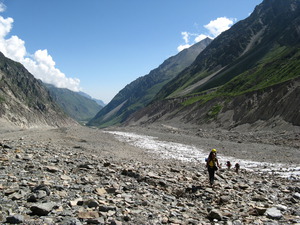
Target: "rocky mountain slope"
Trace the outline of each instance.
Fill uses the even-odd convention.
[[[62,108],[65,113],[77,121],[80,122],[84,123],[88,121],[94,117],[103,107],[90,98],[84,96],[88,96],[81,93],[74,92],[72,91],[67,89],[61,88],[57,88],[54,86],[49,84],[45,84],[45,85],[49,91],[51,96],[56,103]]]
[[[54,126],[54,127],[78,124],[66,115],[52,99],[47,90],[43,85],[42,82],[34,78],[24,67],[24,66],[7,58],[0,52],[0,115],[1,119],[22,127]]]
[[[94,98],[89,95],[85,93],[80,91],[80,92],[77,93],[85,97],[94,101],[98,104],[103,107],[106,105],[102,100]]]
[[[157,122],[190,124],[211,127],[220,127],[228,129],[240,127],[257,129],[258,128],[287,128],[287,126],[300,126],[299,112],[300,88],[299,84],[300,70],[300,0],[287,1],[283,0],[265,0],[255,8],[254,12],[246,19],[237,23],[230,29],[222,33],[203,51],[199,55],[193,63],[162,88],[151,105],[130,116],[126,124],[141,124]]]
[[[111,102],[102,109],[87,125],[93,126],[104,127],[111,125],[119,124],[126,120],[129,115],[138,110],[144,107],[153,100],[153,98],[162,87],[165,84],[173,78],[180,72],[192,63],[198,55],[211,41],[208,38],[182,51],[176,55],[167,59],[157,68],[153,70],[147,75],[141,77],[129,84],[124,88],[113,98]]]

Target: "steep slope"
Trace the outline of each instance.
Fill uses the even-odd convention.
[[[218,36],[197,58],[193,64],[186,70],[181,73],[173,80],[166,85],[157,96],[156,99],[161,99],[167,97],[174,97],[202,91],[223,85],[238,75],[257,66],[260,61],[271,55],[271,52],[274,52],[274,57],[280,47],[296,46],[299,42],[299,0],[293,0],[287,1],[283,0],[266,0],[260,4],[248,18],[235,24],[232,28]],[[269,57],[268,61],[273,61]]]
[[[208,38],[182,51],[175,56],[171,57],[163,62],[159,67],[151,71],[149,74],[139,78],[129,84],[124,88],[113,98],[111,102],[102,109],[102,110],[87,124],[91,126],[106,127],[106,126],[118,124],[126,120],[129,115],[145,106],[154,99],[153,98],[162,87],[165,84],[173,78],[180,72],[192,63],[200,52],[212,41]]]
[[[54,86],[49,84],[45,84],[50,93],[50,94],[55,102],[62,108],[64,112],[74,119],[79,122],[86,122],[93,118],[103,107],[98,104],[93,100],[90,98],[84,97],[84,95],[79,93],[74,92],[67,89],[61,88],[57,88]]]
[[[80,92],[77,93],[85,97],[94,101],[99,105],[103,107],[100,108],[103,108],[106,104],[101,100],[94,98],[93,98],[89,95],[85,93],[80,91]]]
[[[72,125],[76,125],[77,123],[66,115],[52,99],[48,92],[43,85],[42,82],[34,78],[22,65],[7,58],[0,52],[0,117],[3,120],[8,121],[16,125],[23,127],[51,126],[56,127]]]
[[[155,98],[155,102],[132,116],[127,120],[126,124],[135,124],[159,122],[172,122],[197,125],[219,127],[230,129],[234,127],[249,126],[257,127],[264,126],[273,128],[285,124],[293,126],[300,126],[299,89],[300,63],[300,0],[265,0],[255,8],[254,12],[246,19],[237,23],[233,27],[216,38],[196,59],[193,64],[164,86]]]

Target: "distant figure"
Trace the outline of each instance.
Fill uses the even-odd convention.
[[[230,162],[231,161],[227,161],[226,164],[228,170],[230,170],[231,166],[232,166]]]
[[[235,166],[235,172],[238,173],[240,168],[240,167],[239,163],[236,163]]]
[[[217,168],[221,168],[219,164],[218,160],[216,156],[217,151],[216,149],[212,149],[212,150],[209,155],[207,160],[207,164],[206,164],[208,171],[209,175],[209,179],[210,185],[213,185],[214,181],[215,171],[219,169]]]

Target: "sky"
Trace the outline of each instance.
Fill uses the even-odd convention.
[[[206,37],[214,38],[237,22],[246,18],[252,13],[256,5],[260,4],[263,0],[211,0],[207,1],[195,0],[53,0],[0,0],[0,50],[5,56],[21,63],[38,79],[62,88],[67,88],[73,91],[83,91],[92,97],[103,101],[107,104],[121,89],[139,77],[146,75],[152,70],[158,67],[165,60]]]

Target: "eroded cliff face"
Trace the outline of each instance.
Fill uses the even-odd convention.
[[[158,101],[141,110],[134,114],[127,120],[125,125],[142,125],[154,123],[167,123],[176,126],[186,126],[196,127],[195,126],[204,127],[230,129],[245,127],[250,130],[261,129],[288,129],[289,127],[300,126],[300,106],[299,102],[300,96],[300,77],[262,90],[256,91],[230,98],[226,97],[216,98],[205,103],[201,102],[196,102],[187,106],[182,106],[189,98],[177,98]]]
[[[47,91],[40,81],[34,78],[22,65],[7,58],[0,52],[0,117],[5,120],[21,127],[36,127],[45,126],[58,127],[63,126],[76,125],[77,123],[66,115],[61,110],[52,99]]]

